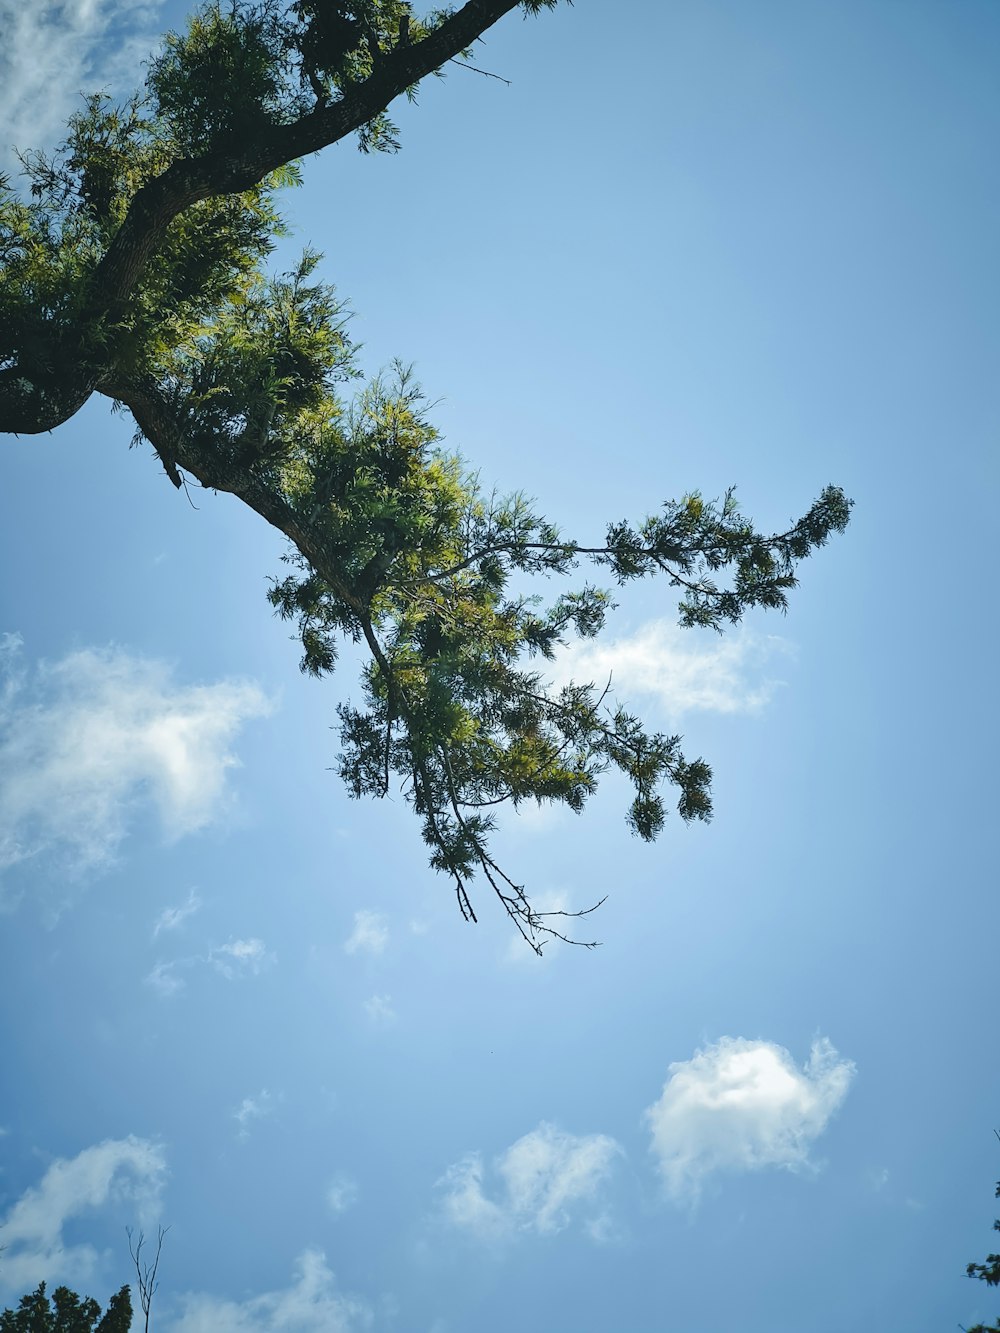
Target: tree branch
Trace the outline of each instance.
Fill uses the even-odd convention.
[[[520,0],[470,0],[421,40],[400,45],[380,58],[368,79],[352,87],[336,102],[318,107],[291,123],[266,125],[257,133],[223,145],[214,145],[202,156],[179,159],[137,191],[118,230],[90,278],[90,294],[75,325],[81,344],[88,331],[100,325],[112,327],[125,319],[135,287],[174,218],[194,204],[209,197],[241,193],[256,185],[277,168],[339,141],[369,123],[402,94],[464,50],[518,4]],[[87,364],[73,338],[54,335],[31,361],[0,369],[0,431],[25,434],[48,432],[72,417],[84,405],[114,360]]]

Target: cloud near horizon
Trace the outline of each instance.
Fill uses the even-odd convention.
[[[239,764],[231,745],[247,721],[267,715],[272,707],[260,687],[250,682],[225,680],[211,685],[178,686],[163,663],[114,649],[76,651],[53,663],[40,663],[32,674],[19,666],[20,636],[6,634],[0,642],[0,664],[5,680],[0,697],[0,874],[36,856],[56,855],[67,877],[77,877],[111,863],[137,812],[152,803],[167,842],[197,832],[219,818],[229,806],[228,773]]]
[[[809,1150],[844,1101],[855,1073],[854,1063],[841,1057],[826,1037],[814,1040],[808,1062],[800,1069],[786,1049],[772,1042],[724,1037],[686,1061],[671,1063],[661,1097],[643,1114],[652,1136],[651,1149],[668,1192],[676,1201],[696,1201],[706,1180],[715,1175],[775,1167],[796,1170],[810,1166]]]
[[[483,1239],[498,1239],[521,1230],[543,1235],[559,1232],[596,1197],[622,1150],[615,1140],[603,1134],[575,1136],[543,1121],[538,1127],[518,1140],[494,1161],[494,1170],[501,1184],[496,1199],[488,1198],[483,1187],[485,1173],[481,1153],[471,1153],[451,1166],[438,1184],[444,1190],[443,1211],[448,1222]],[[588,1230],[592,1238],[599,1238],[593,1229]]]
[[[296,1260],[293,1279],[289,1286],[241,1301],[230,1300],[205,1293],[188,1293],[181,1297],[182,1314],[169,1323],[170,1333],[350,1333],[372,1327],[373,1313],[367,1302],[340,1294],[323,1252],[309,1247]]]
[[[71,1159],[59,1158],[50,1163],[38,1185],[28,1188],[12,1206],[0,1223],[5,1250],[0,1268],[0,1285],[18,1293],[30,1290],[44,1279],[52,1288],[61,1282],[72,1285],[89,1280],[100,1256],[92,1244],[67,1244],[63,1234],[66,1224],[83,1213],[101,1210],[110,1202],[127,1201],[141,1224],[147,1224],[157,1216],[159,1196],[167,1172],[163,1146],[149,1140],[131,1136],[87,1147]]]

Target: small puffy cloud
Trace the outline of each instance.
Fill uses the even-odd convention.
[[[172,931],[178,928],[189,918],[199,911],[202,904],[201,900],[195,891],[191,889],[185,902],[175,907],[168,907],[158,916],[154,925],[153,934],[154,938],[164,931]]]
[[[203,1293],[189,1293],[181,1298],[182,1312],[171,1324],[171,1333],[352,1333],[372,1327],[373,1313],[368,1303],[339,1293],[323,1252],[308,1248],[296,1261],[293,1279],[289,1286],[238,1302]]]
[[[258,975],[275,961],[275,955],[266,948],[262,939],[253,938],[233,940],[212,948],[206,954],[193,954],[157,963],[145,977],[145,983],[164,997],[175,996],[186,988],[186,973],[201,966],[208,966],[228,981],[235,981]]]
[[[612,1138],[600,1134],[575,1136],[545,1122],[520,1139],[494,1161],[494,1173],[501,1185],[493,1199],[484,1190],[485,1173],[481,1155],[472,1153],[450,1167],[439,1183],[444,1192],[444,1214],[452,1224],[484,1238],[498,1238],[521,1230],[550,1235],[568,1226],[574,1213],[583,1210],[598,1194],[622,1148]],[[593,1227],[587,1231],[594,1238]]]
[[[396,1020],[396,1013],[392,1006],[391,996],[387,994],[375,994],[365,1001],[363,1006],[370,1021],[378,1026],[388,1026]]]
[[[238,1108],[234,1111],[233,1116],[239,1126],[238,1135],[241,1140],[249,1139],[252,1123],[271,1117],[274,1113],[277,1100],[268,1089],[261,1089],[258,1093],[244,1098]]]
[[[108,88],[115,92],[128,92],[142,81],[141,62],[154,46],[159,26],[159,4],[144,0],[42,0],[28,5],[15,0],[0,0],[0,30],[5,35],[0,55],[0,123],[4,126],[0,145],[0,167],[16,167],[12,149],[49,148],[61,138],[67,116],[81,107],[81,94]]]
[[[827,1039],[817,1038],[805,1066],[800,1069],[786,1049],[771,1042],[724,1037],[687,1061],[671,1063],[661,1097],[644,1113],[652,1136],[651,1148],[669,1193],[677,1199],[697,1199],[704,1181],[713,1174],[779,1167],[795,1170],[808,1165],[810,1145],[820,1136],[846,1096],[856,1068],[852,1062],[841,1058]]]
[[[762,636],[741,628],[721,637],[712,631],[683,629],[665,618],[642,625],[634,634],[614,640],[576,639],[557,655],[554,674],[557,684],[592,681],[602,686],[611,678],[614,691],[621,697],[645,696],[655,701],[666,715],[676,719],[693,712],[756,713],[767,705],[781,682],[768,673],[776,659],[791,652],[791,644],[776,636]]]
[[[269,713],[271,706],[256,684],[234,681],[186,687],[173,682],[166,665],[113,649],[75,651],[56,663],[40,665],[32,675],[18,669],[15,655],[8,648],[6,686],[0,697],[0,873],[34,857],[54,853],[74,875],[98,869],[112,860],[136,811],[152,803],[165,836],[169,841],[204,828],[223,813],[228,803],[227,776],[237,762],[231,746],[246,721]]]
[[[384,915],[373,911],[363,910],[355,913],[353,931],[343,946],[347,953],[366,952],[373,955],[381,954],[385,950],[389,937],[386,919]]]
[[[147,1221],[156,1216],[159,1195],[166,1173],[166,1160],[161,1145],[131,1136],[118,1140],[108,1140],[82,1150],[75,1158],[53,1160],[38,1185],[25,1190],[0,1223],[5,1248],[0,1279],[9,1289],[28,1290],[44,1279],[54,1286],[61,1282],[75,1284],[90,1279],[99,1256],[91,1244],[68,1244],[63,1234],[66,1225],[83,1213],[99,1210],[111,1203],[127,1205],[125,1212]]]
[[[326,1197],[329,1208],[335,1214],[343,1213],[356,1202],[358,1195],[358,1187],[356,1182],[349,1176],[342,1172],[335,1176],[328,1187]]]

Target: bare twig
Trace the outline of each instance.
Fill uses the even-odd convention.
[[[136,1272],[141,1306],[144,1316],[144,1333],[149,1333],[151,1308],[153,1297],[158,1287],[157,1273],[163,1241],[169,1228],[158,1227],[156,1250],[152,1263],[145,1262],[142,1258],[142,1251],[145,1241],[143,1230],[139,1230],[137,1239],[133,1241],[133,1228],[126,1227],[130,1252]]]
[[[504,83],[508,86],[511,86],[511,80],[506,79],[499,75],[473,66],[466,61],[452,57],[450,63],[455,63],[461,67],[466,68],[481,75],[495,79]]]

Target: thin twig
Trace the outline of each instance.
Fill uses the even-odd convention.
[[[163,1241],[169,1229],[159,1225],[155,1255],[151,1264],[141,1260],[141,1254],[145,1239],[144,1232],[140,1229],[137,1241],[133,1243],[133,1227],[126,1227],[130,1253],[136,1270],[141,1306],[144,1316],[144,1333],[149,1333],[150,1314],[153,1297],[158,1287],[157,1273]]]
[[[511,80],[506,79],[496,74],[473,66],[467,62],[456,58],[451,58],[450,63],[456,63],[461,67],[466,68],[481,75],[495,79],[504,83],[508,86],[511,86]]]

